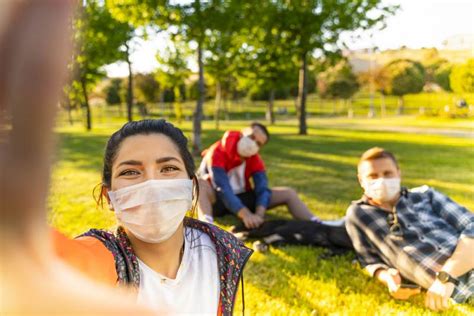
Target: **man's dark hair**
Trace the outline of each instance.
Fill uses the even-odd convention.
[[[260,128],[263,131],[267,138],[267,144],[270,139],[270,134],[266,126],[258,122],[254,122],[250,125],[252,128],[256,127]]]

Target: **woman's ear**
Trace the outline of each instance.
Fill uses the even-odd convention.
[[[198,185],[198,180],[196,176],[195,175],[191,178],[193,182],[193,191],[192,189],[193,196],[193,200],[196,199],[197,201],[198,197],[199,187],[198,188],[199,183]]]
[[[104,185],[102,185],[101,193],[102,199],[103,200],[105,198],[107,202],[109,210],[113,210],[113,207],[111,203],[110,199],[108,195],[109,189]]]
[[[199,181],[196,176],[197,175],[193,175],[192,179],[193,183],[193,195],[192,199],[193,199],[192,203],[192,207],[191,211],[193,214],[192,218],[193,216],[195,218],[198,205],[199,191]]]

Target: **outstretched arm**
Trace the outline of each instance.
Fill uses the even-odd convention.
[[[6,17],[8,25],[0,41],[0,108],[2,117],[0,123],[4,132],[0,161],[1,170],[0,179],[0,211],[2,215],[1,231],[18,234],[17,238],[27,238],[25,231],[36,221],[45,226],[46,209],[45,202],[49,186],[50,162],[54,138],[51,132],[54,123],[59,93],[65,81],[67,70],[67,62],[71,55],[71,48],[69,27],[73,2],[50,0],[48,1],[11,1],[6,3],[13,3],[10,16]]]
[[[0,291],[7,304],[0,304],[0,314],[30,315],[35,314],[49,315],[55,313],[81,315],[150,315],[146,310],[109,288],[104,288],[90,282],[59,262],[53,254],[46,222],[46,198],[49,185],[50,162],[54,140],[52,132],[59,93],[67,73],[67,61],[71,54],[71,17],[74,1],[70,0],[12,1],[1,0],[0,5],[0,223],[0,240],[3,258],[0,271]]]

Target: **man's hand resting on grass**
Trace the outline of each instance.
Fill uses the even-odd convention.
[[[420,293],[420,288],[401,288],[401,277],[399,271],[390,267],[389,269],[382,269],[376,272],[376,276],[378,280],[387,285],[390,295],[396,299],[406,300],[412,296]]]
[[[425,301],[425,305],[430,309],[436,311],[441,311],[445,310],[449,308],[449,300],[454,290],[454,284],[450,283],[443,283],[439,280],[435,280],[427,291]]]
[[[251,229],[256,228],[263,224],[264,220],[263,217],[262,217],[251,212],[248,208],[244,207],[239,210],[237,214],[239,218],[241,218],[246,228]]]

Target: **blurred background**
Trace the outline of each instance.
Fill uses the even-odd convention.
[[[258,1],[171,1],[149,0],[83,0],[73,21],[78,50],[71,65],[72,83],[65,88],[61,105],[62,112],[60,124],[82,124],[88,129],[109,121],[150,117],[164,117],[180,122],[195,119],[194,130],[201,120],[214,121],[217,129],[221,120],[265,120],[271,124],[280,120],[299,119],[299,134],[306,134],[306,117],[385,117],[397,115],[414,115],[430,117],[470,117],[474,114],[473,79],[474,36],[473,1],[374,1]]]

